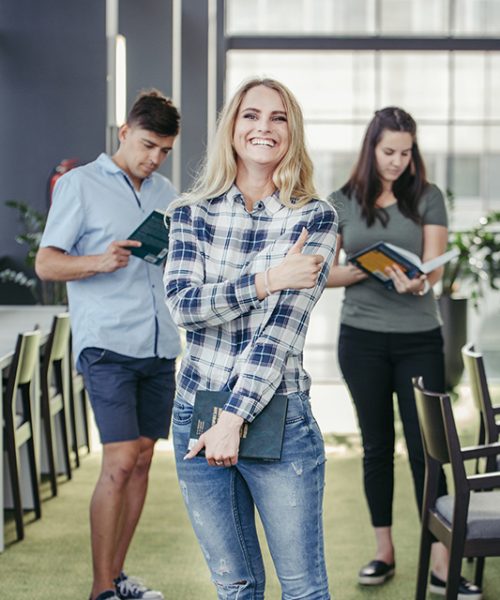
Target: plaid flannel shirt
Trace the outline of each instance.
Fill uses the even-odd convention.
[[[276,393],[287,394],[299,391],[310,392],[310,377],[304,368],[302,355],[310,314],[323,290],[334,255],[337,226],[336,213],[326,201],[314,200],[299,209],[287,208],[273,195],[255,204],[252,214],[246,211],[241,193],[234,185],[229,192],[217,198],[177,208],[171,218],[170,245],[164,279],[167,304],[176,323],[186,330],[186,347],[177,382],[177,394],[182,401],[193,404],[196,390],[228,390],[232,392],[224,409],[237,414],[250,423]],[[310,289],[296,290],[287,289],[259,301],[255,286],[255,274],[280,263],[300,234],[304,226],[309,233],[303,254],[322,254],[325,260],[316,286]]]

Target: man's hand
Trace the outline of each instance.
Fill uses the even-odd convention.
[[[103,254],[99,255],[96,271],[102,273],[113,272],[128,265],[129,259],[131,252],[128,248],[141,246],[141,242],[134,240],[121,240],[119,241],[114,241],[111,243]]]

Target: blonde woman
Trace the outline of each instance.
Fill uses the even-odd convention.
[[[214,144],[197,183],[172,211],[170,251],[165,273],[166,300],[175,321],[187,331],[187,346],[178,379],[173,428],[178,476],[190,518],[220,599],[256,600],[264,597],[265,574],[254,521],[254,509],[258,509],[285,598],[324,600],[330,599],[323,549],[322,508],[325,457],[322,437],[309,407],[310,378],[303,367],[302,354],[310,314],[324,287],[333,260],[336,235],[336,217],[332,207],[317,198],[312,181],[312,165],[304,144],[303,116],[296,100],[285,86],[271,79],[254,79],[242,85],[221,113]],[[277,393],[289,397],[281,460],[271,462],[238,458],[240,427],[252,422]],[[198,390],[223,390],[231,392],[218,422],[202,435],[196,445],[187,452],[193,401]]]

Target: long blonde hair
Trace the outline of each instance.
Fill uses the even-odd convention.
[[[281,203],[290,208],[298,208],[317,196],[313,181],[313,164],[305,146],[303,117],[301,108],[291,91],[278,81],[267,78],[252,78],[241,85],[232,98],[224,107],[219,117],[213,144],[192,187],[175,202],[171,204],[171,211],[177,206],[196,203],[222,195],[230,189],[236,179],[237,171],[236,154],[233,145],[233,135],[236,118],[245,95],[250,89],[261,85],[276,91],[281,97],[287,116],[290,142],[287,152],[273,173],[273,182],[278,190]]]

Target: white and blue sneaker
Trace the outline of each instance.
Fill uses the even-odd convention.
[[[133,600],[137,599],[142,600],[164,600],[164,595],[159,591],[149,589],[140,579],[128,576],[123,572],[121,572],[119,577],[114,580],[116,593],[120,600]]]

